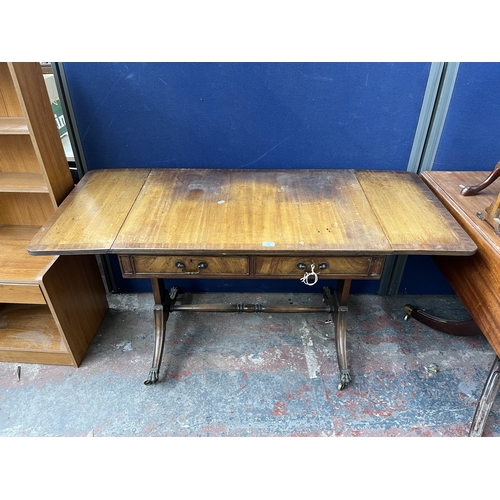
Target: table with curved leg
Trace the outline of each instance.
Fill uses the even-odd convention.
[[[467,256],[476,252],[476,245],[425,185],[417,175],[408,172],[386,171],[317,169],[313,170],[227,170],[161,168],[157,169],[109,169],[89,172],[33,240],[28,249],[32,255],[92,253],[117,254],[123,278],[151,278],[154,298],[155,342],[152,365],[145,382],[149,386],[160,380],[160,369],[169,314],[182,311],[215,312],[330,313],[333,319],[339,371],[339,390],[344,389],[351,380],[347,351],[348,296],[352,280],[380,280],[387,255],[412,254]],[[183,304],[176,301],[177,289],[168,291],[164,282],[200,278],[237,279],[279,279],[301,281],[305,290],[316,290],[323,295],[324,305],[315,307],[254,304]]]
[[[500,354],[500,272],[500,237],[489,222],[479,215],[485,208],[494,204],[498,197],[498,186],[492,182],[500,175],[500,161],[492,172],[461,172],[424,172],[422,178],[474,241],[479,249],[474,255],[466,258],[449,259],[442,256],[434,258],[438,266],[470,314],[471,320],[465,324],[448,324],[446,333],[456,334],[460,331],[465,334],[473,334],[479,331],[484,334],[496,354],[493,364],[480,397],[469,436],[481,436],[492,404],[500,388],[498,355]],[[442,331],[446,321],[438,319],[428,325]],[[415,311],[410,311],[410,315],[415,317]],[[427,318],[420,316],[424,323]]]

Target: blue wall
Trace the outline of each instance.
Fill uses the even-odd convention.
[[[430,63],[389,64],[307,63],[175,63],[64,63],[64,68],[87,163],[89,169],[121,167],[286,168],[337,168],[406,169],[429,72]]]
[[[461,63],[458,72],[450,104],[432,170],[450,171],[457,170],[480,170],[491,171],[500,159],[500,63]],[[452,289],[430,257],[422,256],[412,256],[408,258],[399,293],[453,293]]]
[[[392,170],[406,170],[415,135],[431,64],[424,63],[63,63],[64,70],[88,169],[140,167],[229,168],[346,168]],[[461,63],[434,168],[443,170],[472,169],[490,170],[500,158],[497,148],[500,126],[500,64]],[[429,257],[409,257],[399,293],[452,293],[451,289]],[[177,284],[185,289],[238,291],[252,289],[267,291],[308,291],[299,283],[272,281],[181,280]],[[116,258],[111,257],[114,274],[120,292],[150,290],[149,280],[124,280],[120,275]],[[375,280],[355,283],[354,293],[376,293],[379,285]]]
[[[490,171],[500,159],[500,63],[461,63],[459,69],[449,109],[436,156],[434,161],[433,170],[485,170]]]

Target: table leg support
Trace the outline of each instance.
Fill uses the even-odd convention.
[[[469,433],[469,437],[481,437],[483,433],[487,418],[496,397],[500,388],[500,358],[496,356],[491,368],[487,379],[482,391],[470,429]]]
[[[323,296],[326,307],[275,306],[267,307],[258,304],[226,305],[174,305],[178,290],[174,286],[168,294],[166,290],[162,279],[152,279],[153,292],[155,303],[154,309],[155,327],[155,345],[152,365],[147,378],[143,383],[150,386],[159,380],[159,372],[163,354],[166,330],[166,325],[170,311],[181,311],[185,310],[212,312],[297,312],[330,312],[335,329],[335,334],[337,357],[340,374],[340,379],[338,390],[344,389],[352,379],[348,365],[346,344],[347,334],[347,317],[348,309],[347,305],[351,280],[339,280],[337,290],[332,294],[328,287],[323,287]]]
[[[159,372],[162,359],[165,339],[166,327],[166,323],[169,317],[170,307],[175,301],[178,289],[174,287],[169,294],[165,288],[163,280],[157,279],[152,279],[153,292],[155,303],[154,309],[155,331],[154,337],[155,341],[155,345],[152,366],[149,372],[148,377],[144,382],[145,385],[150,385],[156,383],[159,378]]]
[[[475,336],[483,334],[473,319],[465,321],[452,321],[434,316],[410,304],[406,304],[403,308],[405,315],[405,321],[412,317],[421,323],[443,333],[456,336]]]
[[[333,295],[327,287],[324,288],[324,299],[325,303],[334,307],[332,317],[335,328],[335,334],[337,357],[340,374],[340,381],[338,386],[338,390],[344,389],[352,379],[348,365],[346,344],[347,336],[347,317],[348,309],[347,305],[348,301],[351,280],[339,280],[337,288]]]

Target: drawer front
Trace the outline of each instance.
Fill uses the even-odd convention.
[[[0,284],[0,303],[34,304],[45,304],[46,302],[42,293],[38,285],[16,284]]]
[[[147,256],[135,255],[133,256],[120,256],[120,262],[123,276],[132,275],[136,276],[143,275],[163,275],[196,276],[200,275],[207,276],[247,276],[249,273],[249,268],[248,257],[204,256]]]
[[[325,277],[352,277],[379,278],[383,267],[384,257],[305,257],[301,256],[293,257],[284,257],[274,256],[272,257],[256,257],[255,264],[255,272],[256,276],[290,277],[299,277],[303,276],[305,271],[311,272],[311,264],[314,263],[314,271],[318,274]]]

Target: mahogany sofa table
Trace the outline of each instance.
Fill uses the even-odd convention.
[[[343,389],[351,380],[346,351],[346,325],[350,284],[353,279],[380,279],[386,256],[400,254],[463,256],[475,254],[476,245],[416,174],[398,171],[340,170],[229,170],[169,168],[149,169],[97,169],[87,173],[53,216],[34,238],[28,248],[31,255],[66,254],[117,254],[124,278],[151,278],[155,303],[155,347],[152,366],[145,384],[158,382],[167,320],[170,312],[185,310],[231,312],[327,312],[332,314],[340,375],[339,389]],[[190,279],[202,278],[296,279],[322,290],[325,305],[320,307],[268,306],[257,304],[239,304],[187,305],[175,304],[177,289],[165,290],[164,279],[180,277]],[[333,291],[321,285],[324,279],[337,281],[337,289]]]
[[[478,171],[433,171],[422,174],[422,178],[455,218],[464,228],[477,245],[478,250],[472,257],[452,259],[440,257],[434,259],[473,319],[467,323],[468,328],[479,327],[496,354],[477,406],[473,421],[470,428],[469,436],[478,437],[482,435],[490,409],[500,388],[500,235],[495,232],[493,227],[479,217],[477,213],[484,213],[485,209],[496,200],[499,192],[499,183],[488,186],[473,196],[461,194],[464,187],[480,185],[490,173]],[[440,323],[431,325],[440,330]]]

